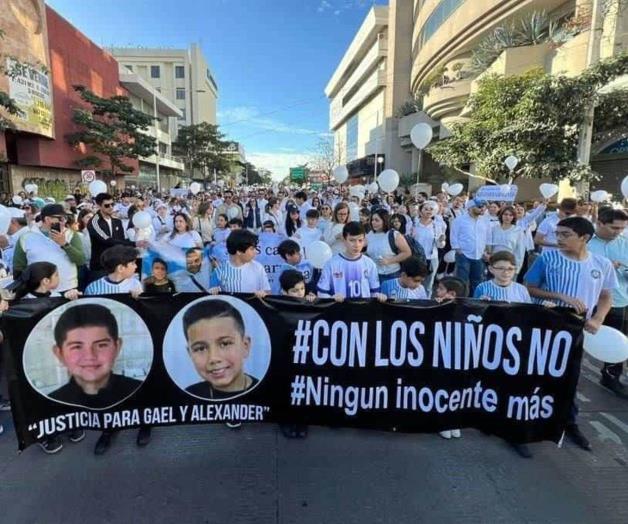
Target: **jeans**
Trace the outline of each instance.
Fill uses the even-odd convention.
[[[628,307],[612,307],[605,319],[604,325],[614,328],[627,335],[627,324],[626,311]],[[602,371],[607,373],[618,379],[621,377],[623,370],[623,363],[611,364],[604,363]]]
[[[455,276],[469,285],[469,296],[472,296],[475,289],[483,280],[485,265],[482,259],[477,260],[468,258],[466,256],[456,253],[456,263]]]

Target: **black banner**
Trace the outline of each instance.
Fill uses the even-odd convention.
[[[426,301],[382,304],[375,301],[320,301],[314,304],[274,296],[262,300],[249,296],[181,294],[135,300],[128,296],[88,297],[69,303],[61,299],[30,300],[13,305],[3,318],[5,353],[13,413],[20,450],[44,437],[76,428],[114,430],[150,425],[220,423],[229,421],[299,423],[416,432],[432,432],[455,428],[474,427],[515,442],[560,441],[575,392],[582,353],[582,320],[567,310],[463,300],[441,304]]]

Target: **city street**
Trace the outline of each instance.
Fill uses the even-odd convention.
[[[531,460],[520,459],[501,440],[467,429],[460,440],[446,441],[436,435],[413,435],[314,427],[305,441],[287,441],[273,425],[250,426],[234,431],[222,425],[156,428],[150,446],[137,450],[134,430],[121,433],[107,456],[95,457],[91,452],[96,436],[92,432],[81,444],[66,443],[61,454],[46,457],[36,445],[18,456],[8,412],[0,415],[6,433],[0,437],[0,504],[3,523],[166,522],[207,523],[407,523],[424,522],[585,523],[628,523],[628,402],[618,399],[599,386],[597,366],[585,359],[580,385],[581,427],[592,439],[594,453],[583,452],[566,441],[562,450],[547,442],[531,446],[536,456]]]

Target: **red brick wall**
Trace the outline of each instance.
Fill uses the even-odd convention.
[[[77,169],[75,162],[83,156],[67,144],[65,136],[77,130],[72,121],[72,110],[83,102],[71,86],[78,84],[84,85],[98,95],[106,97],[127,92],[119,85],[118,64],[114,58],[95,44],[47,5],[46,7],[53,93],[55,136],[53,140],[22,134],[18,139],[18,164]],[[127,162],[137,172],[139,162],[131,160]]]

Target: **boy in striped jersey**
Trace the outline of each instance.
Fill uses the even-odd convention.
[[[256,248],[258,243],[257,235],[245,229],[234,229],[227,239],[226,244],[230,259],[223,263],[212,273],[210,293],[217,294],[221,292],[234,293],[254,293],[257,297],[262,298],[270,293],[270,285],[264,267],[254,259],[257,254]]]
[[[142,285],[137,278],[135,273],[136,269],[137,250],[133,247],[122,245],[116,245],[105,250],[101,255],[100,262],[107,275],[91,283],[85,290],[84,296],[95,295],[120,294],[129,293],[136,299],[142,292]],[[107,430],[102,432],[93,450],[96,455],[102,455],[107,451],[117,430]],[[144,447],[150,442],[151,430],[150,426],[141,426],[138,432],[136,442],[139,447]]]
[[[362,254],[365,243],[365,233],[364,226],[357,222],[349,222],[344,226],[342,231],[344,246],[344,252],[335,255],[325,263],[318,284],[318,295],[322,298],[333,298],[340,303],[346,298],[368,298],[373,297],[383,302],[387,300],[386,295],[380,293],[379,279],[376,265],[372,260]]]
[[[412,256],[400,263],[400,277],[386,280],[382,283],[381,290],[388,298],[399,301],[414,300],[424,300],[428,299],[426,292],[422,284],[428,274],[427,266],[416,256]]]
[[[100,261],[103,268],[107,273],[107,275],[89,284],[85,290],[84,295],[122,294],[129,293],[136,299],[143,291],[142,285],[136,276],[136,268],[137,250],[133,247],[122,245],[117,245],[107,249],[102,253]]]
[[[583,217],[569,217],[558,222],[555,233],[559,250],[544,251],[537,259],[525,276],[525,281],[531,296],[539,301],[551,300],[562,306],[574,308],[578,314],[585,315],[585,330],[593,334],[598,331],[610,310],[612,303],[611,291],[618,285],[611,261],[589,252],[586,245],[594,235],[594,226]],[[566,433],[574,443],[586,450],[592,450],[588,440],[580,431],[576,423],[578,410],[574,400],[566,429]]]
[[[281,275],[286,271],[291,270],[296,270],[302,273],[306,287],[306,291],[311,292],[315,286],[313,282],[314,269],[311,263],[307,260],[303,259],[299,243],[292,239],[288,239],[281,242],[278,247],[278,253],[285,262],[279,269],[275,287],[273,291],[273,295],[280,295],[282,290],[280,282]]]
[[[517,267],[515,256],[511,253],[507,251],[500,251],[495,253],[490,257],[488,270],[493,276],[492,280],[486,281],[479,284],[476,288],[474,292],[473,298],[484,300],[490,300],[508,302],[531,303],[531,299],[528,291],[526,287],[513,281]]]

